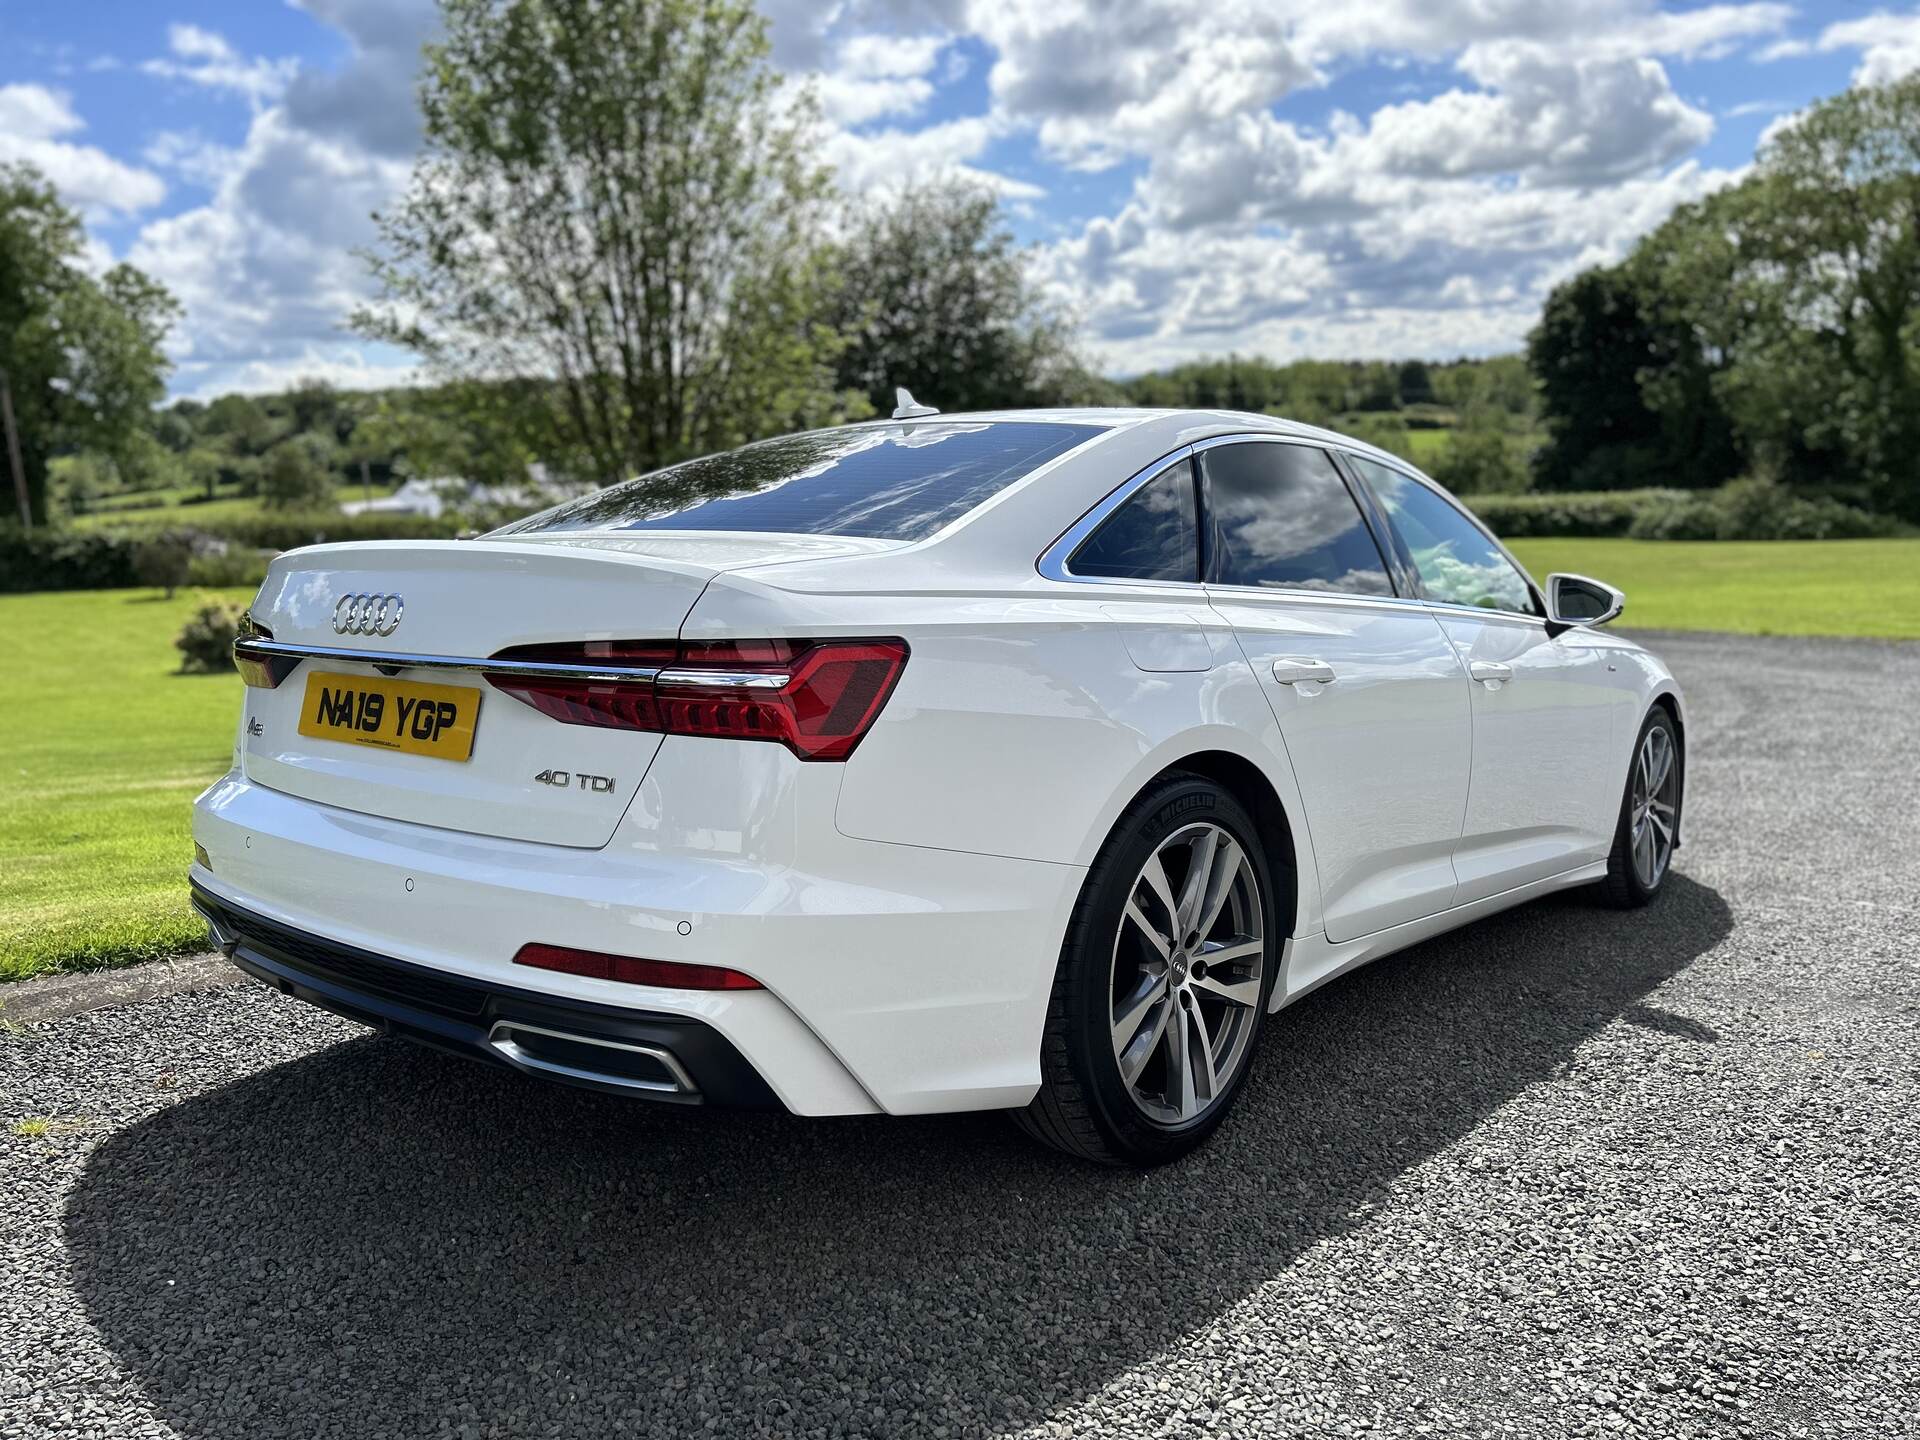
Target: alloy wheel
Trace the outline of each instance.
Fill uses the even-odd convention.
[[[1249,854],[1225,828],[1203,821],[1183,827],[1160,843],[1144,864],[1131,889],[1114,939],[1110,995],[1112,1050],[1133,1102],[1145,1117],[1161,1125],[1182,1126],[1202,1116],[1230,1087],[1249,1051],[1263,988],[1266,942],[1260,887]]]
[[[1647,730],[1638,753],[1633,774],[1631,808],[1631,852],[1635,875],[1643,889],[1650,891],[1658,885],[1670,864],[1675,830],[1678,778],[1672,734],[1663,726],[1655,725]]]

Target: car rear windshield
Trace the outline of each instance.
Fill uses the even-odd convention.
[[[856,536],[910,541],[925,538],[1047,462],[1101,433],[1101,427],[1047,422],[955,422],[820,430],[774,439],[670,467],[607,488],[496,530],[498,536],[566,531],[675,530],[741,531]]]

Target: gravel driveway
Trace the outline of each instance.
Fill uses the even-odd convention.
[[[1920,1422],[1920,646],[1656,636],[1692,697],[1690,841],[1656,910],[1619,916],[1566,897],[1536,904],[1384,961],[1310,997],[1273,1023],[1238,1111],[1208,1150],[1146,1176],[1083,1169],[1021,1140],[1000,1118],[818,1121],[653,1109],[534,1083],[390,1042],[251,986],[92,1013],[0,1035],[0,1435],[205,1436],[848,1434],[1917,1435]]]

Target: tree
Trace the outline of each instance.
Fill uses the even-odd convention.
[[[331,507],[334,503],[334,477],[328,465],[337,457],[322,447],[333,447],[332,438],[305,434],[294,436],[280,443],[268,454],[260,480],[262,502],[271,509],[306,510]]]
[[[93,452],[53,458],[48,467],[50,507],[51,515],[79,516],[88,513],[96,499],[119,488],[119,477],[111,461]]]
[[[233,455],[244,457],[263,455],[281,436],[281,431],[255,398],[239,394],[228,394],[219,397],[207,407],[202,426],[204,434],[227,441]]]
[[[354,318],[363,333],[416,350],[447,380],[551,379],[552,400],[515,417],[522,443],[556,468],[605,482],[693,454],[845,415],[831,382],[836,337],[818,321],[827,277],[819,244],[828,182],[812,158],[810,106],[779,95],[764,23],[748,0],[441,0],[444,38],[428,47],[420,93],[425,141],[409,190],[393,211],[377,218],[382,248],[367,257],[384,295]]]
[[[1041,299],[992,191],[963,182],[914,185],[856,210],[848,218],[849,239],[838,254],[839,286],[828,320],[848,340],[836,366],[839,386],[864,393],[876,410],[891,411],[896,386],[908,386],[918,398],[947,410],[1002,408],[1068,402],[1083,385],[1067,322]]]
[[[1515,458],[1505,435],[1488,425],[1476,423],[1455,430],[1430,468],[1434,478],[1456,494],[1472,496],[1519,492],[1527,489],[1527,474]]]
[[[1529,420],[1535,414],[1537,398],[1525,354],[1511,354],[1480,360],[1457,360],[1430,368],[1433,395],[1438,402],[1462,412],[1474,410]]]
[[[528,447],[524,416],[553,405],[552,386],[536,380],[499,383],[460,382],[399,396],[386,396],[357,426],[348,450],[353,459],[382,460],[389,472],[417,479],[458,480],[470,486],[528,486],[531,466],[541,457]]]
[[[1528,362],[1538,386],[1547,441],[1534,456],[1534,483],[1546,490],[1610,489],[1646,485],[1693,487],[1719,485],[1738,471],[1740,458],[1729,420],[1713,392],[1710,360],[1690,324],[1665,312],[1642,270],[1630,265],[1588,270],[1552,290],[1528,343]]]
[[[1426,362],[1418,359],[1411,359],[1400,363],[1397,374],[1397,387],[1399,402],[1404,406],[1408,405],[1434,403],[1437,398],[1430,370]]]
[[[176,532],[163,532],[141,542],[135,549],[133,557],[135,576],[142,585],[163,589],[165,598],[171,600],[176,590],[188,582],[194,552],[187,536]]]
[[[32,516],[37,524],[47,518],[47,462],[59,451],[90,449],[118,455],[137,432],[163,391],[167,362],[159,346],[179,308],[165,290],[133,267],[119,264],[97,279],[82,268],[83,235],[79,216],[60,203],[51,185],[32,166],[0,163],[0,370],[7,374]]]
[[[1644,242],[1635,259],[1672,315],[1695,331],[1706,349],[1724,357],[1713,379],[1715,389],[1762,468],[1801,486],[1835,491],[1920,521],[1920,74],[1887,86],[1854,88],[1818,104],[1778,132],[1762,150],[1749,179],[1681,210]]]
[[[217,498],[217,485],[228,463],[228,455],[217,445],[195,445],[180,458],[193,483],[203,488],[205,499],[210,502]]]

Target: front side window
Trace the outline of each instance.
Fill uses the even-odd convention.
[[[1377,496],[1406,547],[1429,599],[1459,605],[1529,614],[1538,614],[1530,585],[1494,542],[1472,521],[1441,494],[1384,465],[1354,455],[1351,460]]]
[[[1073,554],[1067,565],[1074,575],[1152,581],[1196,581],[1198,577],[1198,529],[1191,462],[1183,459],[1140,488],[1106,519]]]
[[[1384,560],[1348,487],[1326,451],[1307,445],[1251,442],[1212,447],[1202,453],[1209,518],[1207,579],[1215,584],[1292,588],[1384,596],[1394,594]]]
[[[1041,466],[1102,433],[1101,427],[1044,422],[937,422],[906,425],[845,427],[786,436],[680,464],[615,485],[491,532],[496,536],[578,531],[687,530],[857,536],[910,541],[926,538]]]

